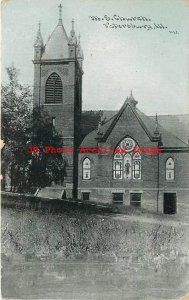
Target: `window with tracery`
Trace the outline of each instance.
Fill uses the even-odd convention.
[[[167,159],[166,164],[166,180],[174,180],[174,175],[175,177],[174,173],[175,171],[175,167],[173,157],[172,159],[171,157]]]
[[[141,178],[141,155],[138,151],[137,153],[137,147],[139,150],[139,148],[135,141],[129,137],[126,137],[120,142],[116,148],[117,149],[115,155],[114,153],[113,162],[113,179],[124,179],[128,180],[133,179],[140,180]],[[123,153],[122,149],[125,149],[126,151],[127,152]]]
[[[89,180],[91,177],[91,163],[89,158],[85,158],[83,161],[82,170],[82,179],[85,180]]]
[[[57,73],[52,73],[48,78],[46,82],[45,91],[45,103],[48,104],[53,104],[62,103],[63,89],[62,81],[60,77]]]

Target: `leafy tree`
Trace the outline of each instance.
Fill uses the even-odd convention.
[[[19,71],[13,66],[6,68],[7,73],[8,77],[8,83],[2,85],[2,89],[1,93],[2,99],[1,111],[2,111],[1,121],[2,127],[1,126],[2,131],[1,136],[5,143],[5,145],[2,151],[2,170],[3,178],[5,179],[5,175],[6,171],[9,173],[11,181],[11,189],[15,190],[14,189],[15,183],[16,180],[20,185],[23,180],[21,179],[24,175],[26,162],[26,158],[23,154],[24,147],[28,138],[27,134],[28,126],[31,125],[32,118],[32,95],[29,86],[25,86],[20,84],[18,80]],[[5,180],[3,181],[3,188],[5,184]],[[19,149],[19,151],[15,150]]]
[[[5,145],[2,151],[2,173],[5,180],[5,174],[8,173],[10,178],[11,191],[27,191],[34,186],[35,188],[50,185],[53,181],[56,183],[62,183],[66,172],[66,164],[65,160],[61,154],[45,154],[43,150],[45,146],[62,147],[62,140],[53,127],[51,120],[47,113],[41,108],[32,109],[32,94],[29,86],[24,86],[19,83],[18,79],[19,71],[13,66],[6,68],[8,79],[8,83],[2,85],[2,138],[5,143]],[[36,145],[39,146],[40,150],[38,154],[31,154],[27,153],[27,148],[32,145]],[[4,179],[2,188],[5,188],[5,181]]]
[[[61,153],[51,153],[45,154],[44,150],[46,146],[51,146],[55,148],[59,148],[63,147],[62,137],[57,133],[54,128],[51,119],[42,107],[40,108],[35,108],[33,112],[33,124],[31,130],[31,139],[27,146],[39,146],[39,152],[35,154],[27,154],[30,156],[29,161],[30,168],[29,169],[30,175],[29,173],[30,186],[36,186],[41,187],[51,185],[53,181],[57,184],[62,184],[64,180],[64,176],[66,175],[66,161]]]

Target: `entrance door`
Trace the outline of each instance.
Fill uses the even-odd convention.
[[[176,193],[164,193],[164,213],[167,214],[176,214],[177,204]]]

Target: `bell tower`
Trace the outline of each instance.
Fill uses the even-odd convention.
[[[80,131],[80,121],[82,109],[82,78],[83,72],[82,68],[83,58],[83,54],[80,43],[78,43],[74,28],[74,20],[72,20],[72,26],[69,38],[63,26],[62,15],[62,7],[60,3],[59,8],[59,14],[58,23],[44,46],[43,42],[40,25],[37,34],[36,40],[34,44],[34,96],[33,94],[34,107],[43,107],[48,113],[52,119],[53,124],[58,132],[62,137],[64,147],[70,147],[74,149],[74,153],[65,154],[65,158],[67,162],[66,176],[64,182],[67,197],[77,196],[77,174],[78,170],[77,163],[77,155],[78,139]]]

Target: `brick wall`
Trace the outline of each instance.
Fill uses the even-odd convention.
[[[47,111],[52,118],[55,117],[55,127],[58,132],[62,135],[64,147],[76,148],[75,142],[76,138],[75,138],[78,133],[75,129],[79,130],[81,109],[82,101],[81,88],[78,84],[82,84],[82,73],[77,62],[73,61],[53,62],[52,61],[46,62],[40,62],[39,64],[35,64],[34,71],[34,106],[39,105],[39,104],[43,106],[45,111]],[[60,77],[62,81],[63,87],[63,99],[62,103],[58,104],[45,104],[45,88],[46,82],[48,78],[53,72],[57,73]],[[69,185],[69,191],[71,184],[76,191],[77,183],[77,169],[73,167],[77,164],[77,154],[71,154],[69,153],[64,155],[67,162],[67,167],[66,169],[67,175],[65,178],[65,184]],[[68,196],[71,197],[70,193]],[[74,194],[76,197],[76,192]]]
[[[160,212],[163,212],[163,195],[164,191],[177,191],[178,204],[186,204],[188,191],[183,189],[189,188],[189,153],[174,153],[174,155],[167,153],[163,153],[159,155],[159,186],[158,183],[158,155],[148,155],[142,152],[142,162],[142,180],[137,180],[113,179],[113,167],[112,163],[113,159],[113,154],[79,154],[79,197],[82,198],[82,192],[86,191],[90,192],[90,199],[99,202],[112,203],[114,192],[119,192],[124,194],[123,199],[124,204],[129,205],[130,203],[130,193],[135,192],[141,192],[142,197],[141,206],[151,211],[157,211],[157,197],[158,199],[158,208]],[[127,107],[121,116],[105,143],[100,143],[99,147],[111,147],[115,148],[124,137],[128,135],[136,141],[139,147],[147,147],[152,148],[158,147],[157,142],[152,142],[147,134],[129,107]],[[170,156],[175,159],[175,182],[169,182],[165,181],[165,161]],[[89,157],[91,160],[91,180],[82,180],[82,162],[85,157]],[[160,187],[159,198],[158,197],[158,188]]]

